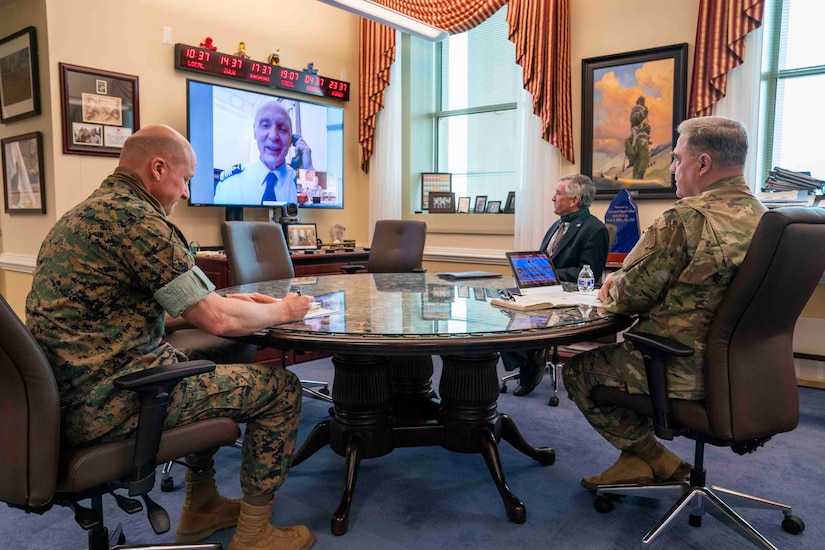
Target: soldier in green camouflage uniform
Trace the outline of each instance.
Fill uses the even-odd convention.
[[[313,298],[290,295],[281,301],[257,293],[224,298],[214,293],[214,286],[196,265],[181,231],[167,219],[180,199],[188,197],[188,183],[195,171],[195,153],[182,135],[165,125],[142,128],[126,141],[118,167],[91,196],[65,214],[47,235],[39,252],[32,289],[27,299],[27,324],[52,364],[60,392],[63,434],[71,446],[122,439],[135,431],[139,405],[133,393],[115,390],[111,381],[128,373],[187,359],[163,340],[166,316],[181,317],[202,330],[219,335],[246,335],[276,323],[301,318],[308,310]],[[286,542],[286,548],[309,548],[313,535],[303,526],[280,529],[268,526],[272,495],[286,479],[296,440],[301,404],[301,385],[296,376],[284,368],[235,364],[217,366],[214,372],[185,379],[173,390],[165,426],[170,427],[218,416],[229,417],[246,424],[240,475],[244,504],[221,497],[215,487],[212,466],[213,451],[186,459],[196,470],[187,472],[187,495],[178,530],[178,539],[186,543],[204,539],[216,530],[237,524],[239,515],[248,515],[246,529],[240,523],[232,547],[237,549],[265,547]]]
[[[746,253],[752,236],[765,209],[749,190],[742,175],[747,149],[747,133],[740,123],[721,117],[704,117],[683,122],[679,127],[680,137],[674,150],[671,171],[676,177],[678,201],[655,221],[626,258],[621,269],[609,277],[600,293],[605,309],[612,312],[638,315],[639,321],[631,330],[665,336],[695,348],[693,357],[668,359],[667,368],[668,393],[673,398],[700,400],[704,395],[704,355],[706,334],[715,312]],[[583,486],[592,489],[598,484],[683,479],[689,472],[689,465],[667,450],[653,437],[649,419],[632,411],[616,407],[598,407],[591,399],[591,389],[599,385],[617,387],[634,394],[648,394],[643,358],[629,341],[605,346],[572,358],[565,366],[564,379],[567,390],[592,426],[622,453],[618,462],[601,475],[583,479]]]

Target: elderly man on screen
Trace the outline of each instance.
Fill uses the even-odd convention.
[[[609,235],[606,226],[588,211],[597,191],[590,177],[580,174],[563,177],[560,181],[553,197],[554,213],[560,217],[549,229],[543,239],[539,249],[549,251],[558,279],[564,282],[576,282],[580,269],[586,264],[590,265],[596,280],[600,279],[608,254]],[[502,361],[506,370],[511,371],[519,367],[519,386],[513,391],[514,396],[526,396],[541,382],[545,369],[545,349],[541,348],[527,351],[501,352]]]
[[[256,108],[253,126],[254,134],[259,153],[259,160],[249,165],[240,164],[222,173],[215,191],[214,204],[261,205],[265,206],[276,202],[297,203],[297,170],[285,162],[289,150],[294,145],[296,152],[296,157],[300,157],[300,168],[313,170],[311,150],[302,137],[292,132],[292,121],[285,107],[277,100],[267,99]]]
[[[679,137],[673,152],[670,170],[675,176],[678,200],[652,224],[626,258],[621,269],[608,276],[599,294],[606,311],[638,315],[638,323],[629,330],[649,333],[674,339],[697,350],[692,357],[667,359],[668,392],[671,398],[697,400],[704,398],[704,353],[707,331],[721,301],[744,258],[757,225],[766,209],[752,193],[742,176],[748,149],[747,133],[742,123],[723,117],[711,116],[685,120],[678,127]],[[600,407],[590,398],[593,388],[600,385],[620,388],[632,394],[649,393],[643,357],[630,341],[623,341],[577,355],[565,364],[564,383],[570,396],[596,431],[621,452],[616,463],[598,475],[582,479],[582,486],[592,490],[602,484],[685,480],[691,466],[662,445],[654,436],[649,418],[618,406]]]

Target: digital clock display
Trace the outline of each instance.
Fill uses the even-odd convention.
[[[214,75],[234,80],[250,82],[275,88],[313,95],[333,98],[345,101],[349,100],[349,83],[306,72],[230,55],[202,48],[177,43],[176,48],[175,65],[177,69]]]

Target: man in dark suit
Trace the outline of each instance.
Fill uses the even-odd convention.
[[[540,249],[549,251],[559,280],[563,282],[575,282],[582,267],[586,264],[590,265],[596,280],[600,279],[607,258],[609,237],[607,228],[599,219],[589,213],[589,207],[595,196],[595,186],[589,177],[579,174],[562,177],[553,197],[554,213],[561,217],[549,228],[542,241]],[[520,369],[520,383],[513,393],[516,397],[528,394],[540,383],[544,373],[545,359],[545,350],[541,348],[522,352],[505,352],[501,354],[505,369],[509,371]]]

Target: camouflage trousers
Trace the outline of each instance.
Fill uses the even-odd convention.
[[[565,363],[563,373],[565,387],[571,400],[573,400],[596,431],[619,450],[626,449],[646,436],[652,429],[652,422],[648,417],[620,407],[599,407],[591,399],[592,389],[597,386],[617,387],[632,394],[648,394],[648,388],[642,355],[628,342],[607,345],[576,355]]]
[[[249,495],[264,495],[276,491],[286,479],[296,443],[302,400],[301,384],[297,376],[285,368],[251,364],[219,364],[213,372],[187,378],[173,389],[165,423],[167,428],[215,417],[227,417],[247,425],[243,442],[240,480],[243,493]],[[136,417],[115,428],[103,438],[109,440],[125,437],[134,426]],[[196,359],[199,354],[193,353],[189,358]]]

